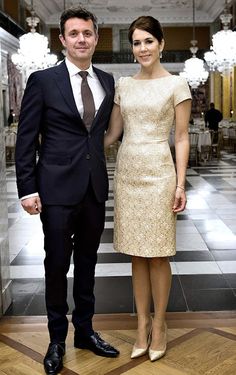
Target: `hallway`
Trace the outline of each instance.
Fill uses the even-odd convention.
[[[196,167],[192,166],[187,173],[187,190],[188,200],[187,209],[182,213],[178,215],[177,228],[177,255],[171,258],[171,264],[173,275],[171,294],[168,307],[168,312],[203,311],[228,311],[236,309],[236,174],[236,158],[234,154],[223,153],[220,161],[215,161]],[[13,303],[5,315],[14,316],[45,315],[43,267],[44,254],[40,220],[38,216],[30,216],[23,211],[17,198],[14,167],[10,166],[7,170],[8,204],[11,276],[13,280]],[[108,167],[110,183],[109,200],[106,206],[106,223],[99,250],[98,263],[96,269],[96,285],[95,289],[97,314],[125,313],[134,313],[135,309],[132,292],[131,275],[131,266],[129,256],[115,253],[112,246],[113,226],[113,194],[112,187],[114,171],[114,163],[109,162]],[[72,286],[73,264],[71,264],[69,275],[69,289],[68,300],[70,308],[69,314],[73,308],[72,299]]]

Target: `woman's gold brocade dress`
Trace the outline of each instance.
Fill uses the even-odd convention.
[[[161,257],[174,255],[176,251],[176,215],[172,211],[173,204],[176,187],[176,174],[168,141],[170,131],[174,122],[174,107],[181,102],[192,97],[185,79],[179,76],[170,75],[164,77],[148,80],[137,80],[131,77],[123,77],[119,79],[116,86],[115,103],[119,105],[124,123],[124,133],[122,142],[118,152],[114,180],[114,250],[135,256],[148,257]]]

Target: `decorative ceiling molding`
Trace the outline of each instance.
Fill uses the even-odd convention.
[[[154,16],[163,24],[192,24],[192,0],[119,0],[119,2],[116,0],[66,0],[66,7],[80,4],[96,14],[100,23],[105,24],[128,24],[134,20],[134,18],[144,14]],[[44,23],[53,26],[58,26],[60,15],[64,8],[64,0],[34,0],[34,8],[37,14]],[[209,24],[215,21],[222,12],[224,8],[225,0],[196,0],[196,10],[195,19],[197,24]],[[29,8],[32,0],[24,0]]]

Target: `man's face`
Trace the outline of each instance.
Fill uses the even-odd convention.
[[[94,29],[92,20],[84,20],[76,17],[68,19],[65,23],[65,29],[64,36],[60,34],[60,39],[63,45],[67,51],[67,57],[70,61],[76,65],[85,69],[89,66],[96,46],[98,41],[98,36]]]

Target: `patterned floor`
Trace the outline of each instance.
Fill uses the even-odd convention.
[[[166,355],[162,359],[151,363],[147,355],[133,360],[129,359],[136,333],[132,325],[136,324],[135,318],[125,314],[99,317],[95,317],[95,329],[100,331],[103,338],[108,341],[120,350],[120,355],[117,359],[99,357],[87,350],[81,350],[73,348],[73,329],[70,324],[66,345],[67,350],[64,359],[64,369],[59,373],[66,375],[147,375],[236,375],[236,326],[235,313],[217,313],[182,313],[178,314],[172,313],[167,314],[168,331],[168,342]],[[37,375],[44,374],[42,362],[48,343],[48,335],[45,317],[6,317],[0,320],[0,375]]]
[[[207,311],[236,310],[236,158],[234,154],[224,153],[220,161],[215,160],[197,167],[189,167],[187,174],[187,189],[188,201],[187,208],[184,213],[178,215],[177,226],[177,255],[171,258],[171,264],[173,275],[173,280],[168,311]],[[44,299],[43,260],[44,255],[41,228],[39,218],[27,215],[21,208],[17,198],[14,166],[7,168],[7,174],[11,271],[11,276],[13,280],[13,305],[7,310],[7,315],[45,315]],[[108,167],[110,183],[109,200],[106,207],[106,225],[101,241],[96,272],[96,313],[134,313],[135,309],[132,291],[130,257],[115,253],[112,246],[113,226],[113,194],[112,187],[114,171],[114,162],[109,162]],[[73,264],[71,264],[69,275],[69,291],[68,300],[70,308],[70,313],[73,307],[72,298],[72,282]]]

